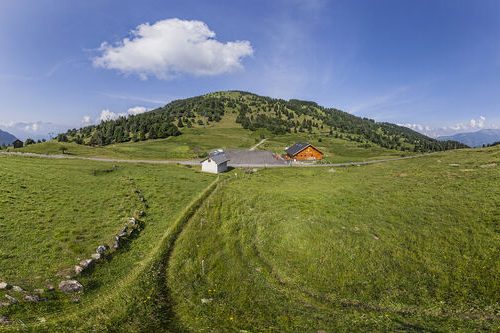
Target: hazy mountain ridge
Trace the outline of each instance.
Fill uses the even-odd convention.
[[[0,130],[0,146],[3,145],[9,145],[13,143],[17,138],[13,135],[12,134],[5,131]]]
[[[460,133],[448,136],[442,136],[438,137],[438,140],[452,140],[457,141],[472,147],[479,147],[485,145],[492,144],[500,141],[500,129],[484,129],[474,132]]]

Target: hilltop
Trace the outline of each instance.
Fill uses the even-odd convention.
[[[321,136],[338,138],[369,145],[373,144],[383,148],[402,151],[429,152],[468,147],[466,145],[453,141],[441,141],[430,138],[408,128],[385,122],[377,122],[371,119],[358,117],[340,110],[321,106],[314,102],[294,99],[289,100],[277,99],[240,91],[212,92],[205,95],[172,101],[164,106],[145,113],[102,122],[100,124],[71,130],[58,136],[58,141],[94,146],[104,146],[115,143],[143,141],[182,135],[184,128],[205,128],[224,120],[233,122],[245,129],[253,131],[261,130],[270,135],[303,134],[317,134]]]

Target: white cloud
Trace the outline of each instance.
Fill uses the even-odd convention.
[[[214,75],[231,72],[242,68],[241,59],[254,53],[250,41],[221,42],[215,39],[215,33],[204,22],[184,20],[174,18],[159,21],[153,24],[145,23],[140,25],[130,33],[130,36],[113,45],[106,42],[102,43],[100,49],[101,55],[93,59],[94,66],[109,69],[114,69],[126,74],[137,74],[142,79],[146,79],[150,76],[155,76],[159,79],[168,79],[183,73],[197,75]]]
[[[500,125],[492,122],[488,122],[485,116],[481,116],[476,119],[470,119],[469,121],[465,122],[458,123],[448,126],[434,128],[420,124],[415,124],[407,123],[398,125],[407,127],[422,133],[429,136],[434,137],[450,135],[463,132],[471,132],[476,131],[487,128],[493,129],[500,128]]]
[[[135,115],[143,113],[148,111],[149,110],[145,107],[141,106],[137,106],[135,107],[129,108],[127,112],[130,115]]]
[[[108,109],[106,109],[102,110],[99,117],[97,122],[107,121],[111,120],[115,120],[119,118],[120,117],[127,117],[131,115],[135,115],[143,113],[149,111],[149,109],[145,107],[141,106],[136,106],[131,108],[130,108],[125,112],[117,113],[113,112]]]
[[[68,126],[46,122],[37,121],[35,122],[18,122],[0,123],[0,128],[14,135],[20,139],[25,140],[26,138],[39,139],[48,138],[53,137],[59,133],[64,132],[70,127]]]
[[[92,124],[92,120],[90,116],[87,115],[82,118],[81,122],[83,126],[87,126]]]

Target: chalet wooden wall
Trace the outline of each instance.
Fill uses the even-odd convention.
[[[297,160],[320,160],[323,158],[323,154],[317,150],[312,147],[307,147],[307,148],[303,150],[293,157]]]

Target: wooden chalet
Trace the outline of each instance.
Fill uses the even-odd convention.
[[[319,149],[308,143],[297,143],[292,146],[284,150],[286,153],[285,158],[289,160],[303,161],[307,161],[322,160],[324,155]]]

